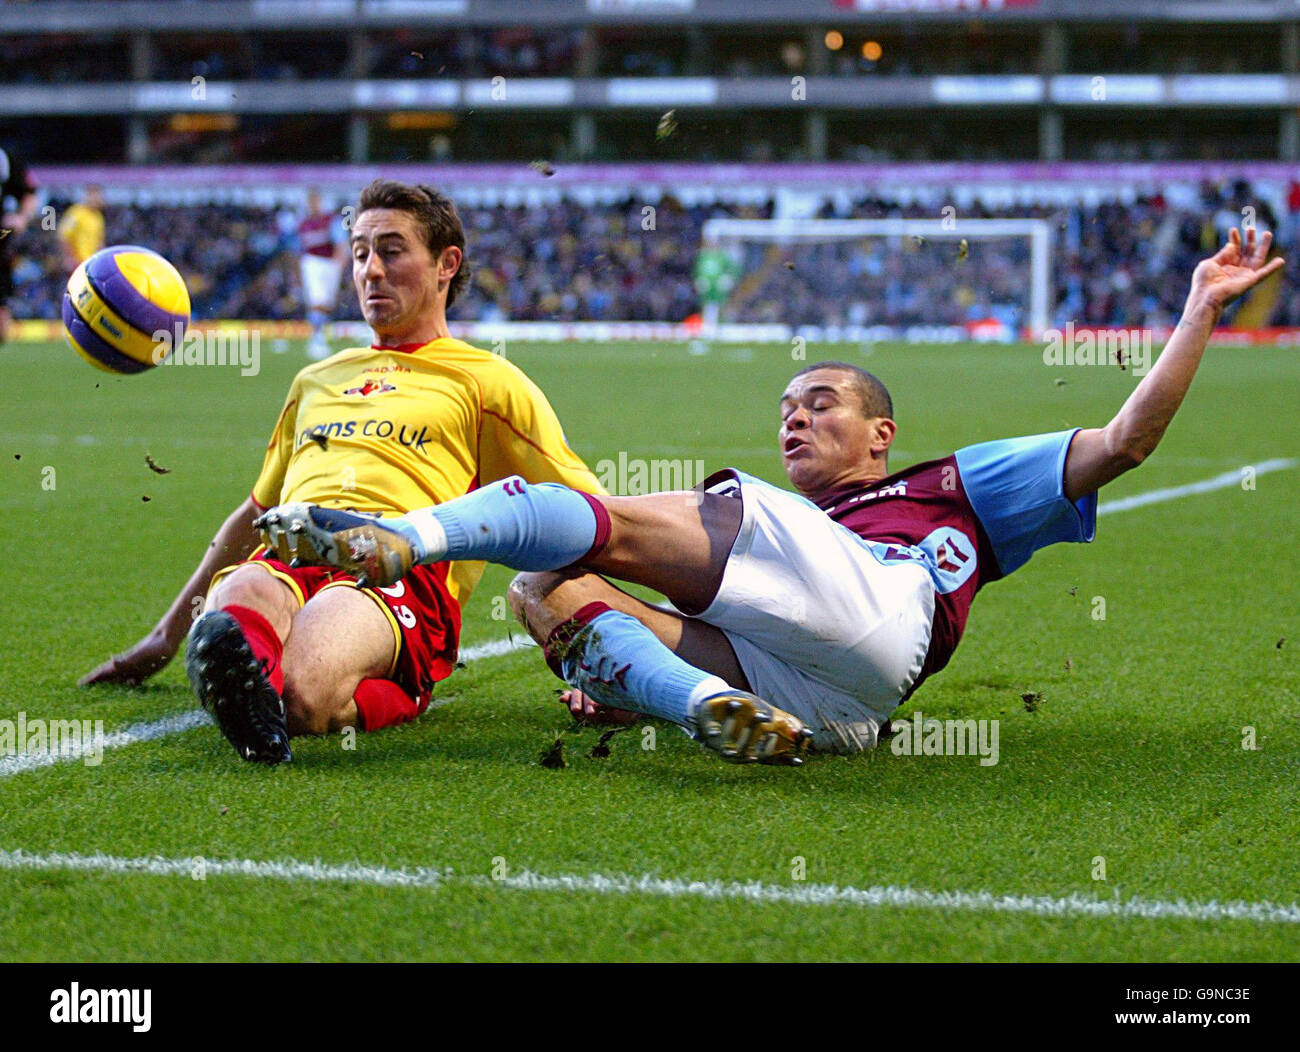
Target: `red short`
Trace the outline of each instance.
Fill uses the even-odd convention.
[[[395,637],[395,657],[388,676],[411,694],[422,713],[430,701],[434,684],[450,675],[456,661],[461,619],[460,607],[451,596],[446,582],[449,563],[439,563],[427,566],[415,566],[402,580],[387,588],[359,588],[353,576],[329,566],[290,567],[262,548],[244,562],[224,568],[213,577],[212,586],[240,565],[257,564],[293,589],[301,608],[315,595],[330,587],[353,587],[373,600],[388,619]]]

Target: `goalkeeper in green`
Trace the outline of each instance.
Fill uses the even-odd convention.
[[[707,238],[696,259],[694,270],[694,283],[701,307],[704,334],[712,334],[716,329],[722,305],[726,302],[739,277],[741,266],[733,256],[719,245],[715,238]]]

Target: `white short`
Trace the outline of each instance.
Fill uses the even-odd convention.
[[[307,309],[332,309],[338,292],[342,266],[340,260],[304,253],[300,258],[300,271],[303,290],[304,303]]]
[[[854,533],[831,519],[811,501],[739,472],[732,472],[707,491],[739,496],[743,503],[742,524],[726,564],[720,590],[710,606],[696,617],[725,631],[754,692],[803,720],[814,732],[814,747],[842,752],[831,739],[844,733],[830,724],[863,724],[850,734],[864,739],[860,747],[874,747],[876,732],[920,674],[928,649],[935,606],[934,585],[924,566],[914,560],[883,564]]]

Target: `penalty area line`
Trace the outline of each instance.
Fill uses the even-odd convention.
[[[136,874],[169,877],[241,876],[261,879],[436,889],[449,885],[513,891],[621,895],[641,894],[662,897],[809,906],[844,906],[867,909],[903,908],[982,913],[1022,914],[1049,917],[1219,921],[1300,924],[1300,905],[1268,902],[1162,900],[1139,897],[1104,899],[1087,896],[1003,895],[982,891],[931,891],[896,885],[857,887],[819,884],[788,886],[752,882],[690,881],[662,877],[590,874],[548,876],[524,871],[495,880],[485,875],[459,875],[450,869],[426,868],[404,869],[358,863],[329,864],[318,861],[144,857],[65,853],[36,854],[20,850],[0,851],[0,871],[70,871],[120,875]]]
[[[88,757],[141,742],[155,740],[213,724],[211,716],[203,709],[194,709],[156,720],[133,724],[119,731],[104,735],[102,744],[82,739],[64,744],[57,752],[19,753],[0,757],[0,779],[61,763],[85,761]],[[459,661],[466,663],[497,657],[513,651],[537,645],[528,636],[493,640],[467,648],[460,653]]]

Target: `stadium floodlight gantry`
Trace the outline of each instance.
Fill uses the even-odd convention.
[[[147,164],[198,157],[212,162],[521,160],[898,161],[1300,159],[1300,11],[1294,3],[1154,0],[720,0],[550,0],[525,7],[512,0],[456,0],[427,4],[382,0],[34,1],[0,5],[0,118],[13,145],[46,162],[88,161]],[[677,110],[681,131],[666,140],[653,134],[660,114]]]

